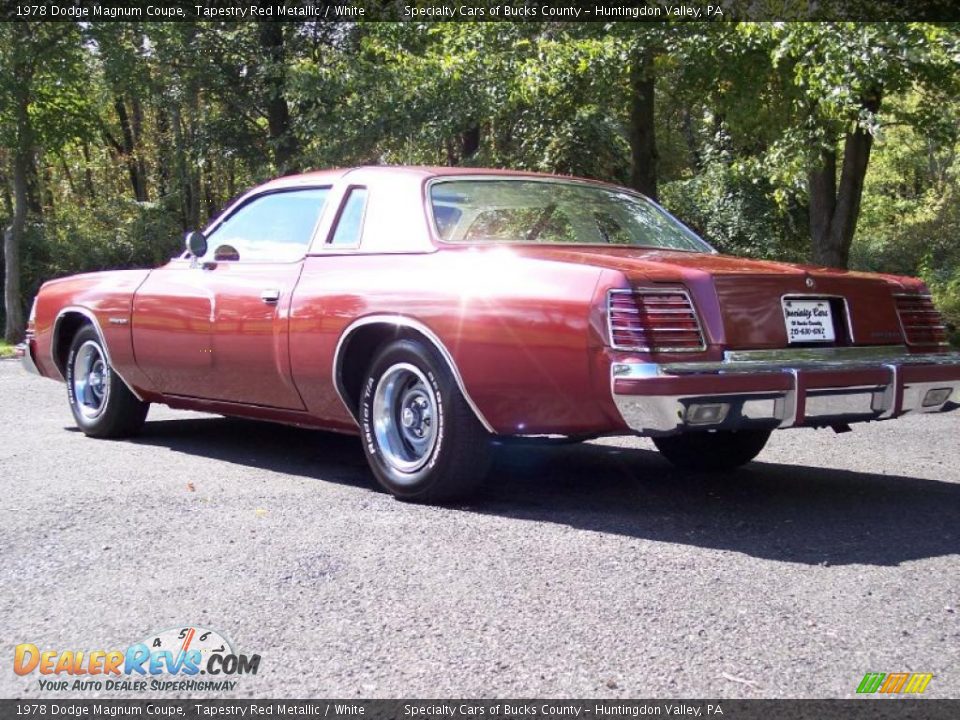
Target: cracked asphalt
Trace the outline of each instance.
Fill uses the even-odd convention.
[[[851,697],[865,672],[932,672],[927,697],[960,697],[960,413],[873,424],[843,435],[806,429],[776,433],[757,461],[734,475],[705,477],[673,470],[645,439],[617,439],[556,448],[514,447],[501,451],[486,489],[471,503],[443,509],[403,504],[374,489],[356,438],[153,407],[143,436],[124,442],[92,440],[73,429],[63,385],[25,374],[14,360],[0,362],[3,493],[0,533],[0,697],[130,697],[122,692],[41,692],[37,674],[20,677],[11,670],[15,645],[29,641],[45,649],[122,649],[156,631],[187,624],[219,630],[242,652],[262,655],[258,674],[239,677],[231,697]]]

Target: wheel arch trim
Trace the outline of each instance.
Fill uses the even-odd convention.
[[[99,321],[94,312],[87,307],[71,305],[60,309],[54,321],[51,337],[50,353],[52,364],[60,372],[62,377],[66,380],[66,367],[61,369],[57,359],[57,348],[59,344],[59,336],[62,320],[69,314],[78,314],[84,316],[94,328],[109,363],[111,372],[115,373],[135,397],[141,401],[145,401],[142,396],[123,376],[117,369],[114,364],[111,356],[109,347]]]
[[[390,325],[415,331],[428,340],[441,355],[448,366],[464,399],[484,428],[491,434],[497,434],[467,390],[461,374],[451,353],[439,337],[431,329],[421,322],[407,316],[394,314],[376,314],[362,317],[352,322],[342,331],[335,348],[332,365],[332,380],[335,391],[350,415],[356,420],[356,414],[347,401],[341,381],[342,353],[351,336],[362,327],[377,324]]]

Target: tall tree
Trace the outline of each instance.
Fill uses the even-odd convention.
[[[631,162],[630,185],[636,190],[654,199],[658,197],[657,177],[658,173],[658,154],[655,130],[655,87],[656,83],[655,68],[656,52],[652,42],[648,41],[642,46],[633,48],[630,59],[629,82],[630,91],[629,110],[629,140],[631,151]]]
[[[54,150],[68,139],[82,133],[85,126],[86,98],[81,89],[86,78],[78,26],[71,23],[0,23],[0,138],[5,146],[11,149],[11,180],[13,187],[13,208],[11,222],[4,232],[4,339],[11,344],[23,338],[24,318],[21,294],[21,254],[30,204],[30,181],[38,145]]]
[[[150,196],[144,133],[144,118],[143,99],[151,96],[150,68],[145,56],[146,35],[142,23],[114,22],[100,22],[87,25],[88,35],[96,45],[100,71],[103,77],[105,106],[100,115],[101,135],[118,159],[125,167],[133,197],[138,201],[148,201]]]
[[[885,123],[902,119],[883,116],[883,98],[914,87],[933,103],[958,86],[956,33],[939,25],[890,23],[874,24],[850,23],[820,24],[797,23],[771,26],[762,30],[770,33],[772,56],[794,100],[797,115],[787,121],[790,140],[801,145],[798,150],[805,157],[806,179],[810,216],[811,256],[815,263],[844,268],[848,265],[874,139]]]
[[[299,149],[297,138],[293,131],[288,103],[286,97],[286,47],[283,23],[261,22],[259,26],[259,40],[264,58],[263,69],[263,80],[265,87],[266,116],[269,130],[270,144],[273,151],[274,162],[280,174],[288,174],[297,170]]]

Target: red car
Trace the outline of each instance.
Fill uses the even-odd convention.
[[[66,383],[71,410],[81,431],[93,437],[126,437],[141,430],[150,403],[358,434],[377,481],[399,498],[437,502],[475,489],[487,470],[492,440],[514,438],[582,439],[627,434],[650,436],[668,460],[696,469],[730,469],[754,459],[774,429],[802,426],[848,430],[848,424],[956,408],[960,389],[960,354],[949,351],[942,319],[921,280],[735,258],[721,255],[652,201],[619,186],[562,177],[477,169],[373,167],[319,172],[274,180],[244,195],[203,232],[189,233],[186,252],[159,269],[101,272],[47,281],[35,301],[22,354],[27,368]]]

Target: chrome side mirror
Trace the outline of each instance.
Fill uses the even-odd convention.
[[[194,258],[199,258],[206,254],[207,250],[207,244],[206,239],[202,232],[194,230],[186,233],[185,238],[185,247],[187,252],[191,254]]]

